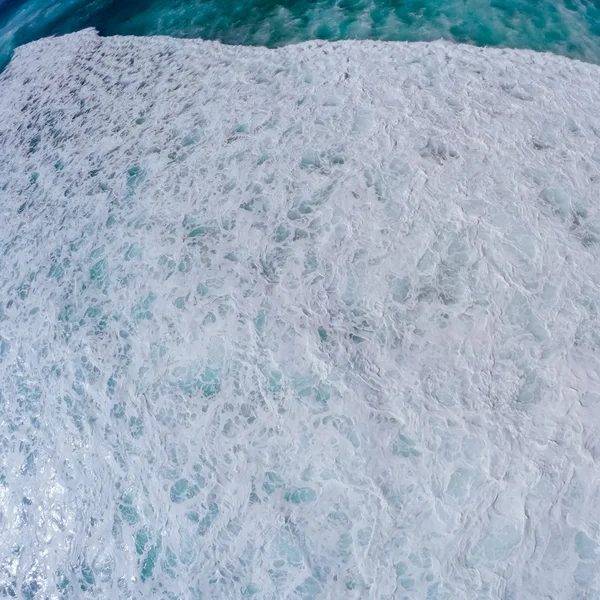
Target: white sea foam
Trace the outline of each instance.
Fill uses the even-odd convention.
[[[600,320],[600,68],[543,54],[435,44],[312,43],[272,50],[159,38],[101,38],[87,31],[22,47],[0,79],[0,593],[21,598],[490,599],[599,598]]]

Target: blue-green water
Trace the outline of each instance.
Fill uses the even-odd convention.
[[[500,46],[549,51],[592,62],[600,63],[600,0],[574,0],[236,0],[0,0],[0,69],[5,65],[16,46],[45,36],[62,34],[93,26],[103,35],[167,35],[182,37],[217,39],[229,44],[276,46],[313,39],[433,40],[441,38],[484,46]]]

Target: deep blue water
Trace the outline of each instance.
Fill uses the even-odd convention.
[[[96,27],[102,35],[169,35],[179,37],[217,39],[230,44],[277,46],[316,38],[324,39],[431,40],[441,38],[484,46],[500,46],[549,51],[593,62],[600,62],[600,0],[316,0],[31,0],[0,0],[0,69],[4,66],[16,46],[42,37],[75,31],[87,27]]]

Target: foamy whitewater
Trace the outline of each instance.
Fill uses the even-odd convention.
[[[491,50],[442,43],[314,42],[272,50],[159,38],[101,38],[89,30],[20,47],[0,82],[0,596],[30,599],[374,599],[556,600],[600,598],[600,67],[529,51]]]

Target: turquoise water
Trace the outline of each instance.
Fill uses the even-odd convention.
[[[229,44],[276,46],[313,39],[360,39],[426,41],[440,38],[483,46],[500,46],[548,51],[596,63],[600,62],[600,1],[464,0],[308,0],[117,0],[23,1],[0,0],[0,69],[5,65],[16,46],[46,36],[66,33],[93,26],[103,35],[168,35],[177,37],[217,39]]]

